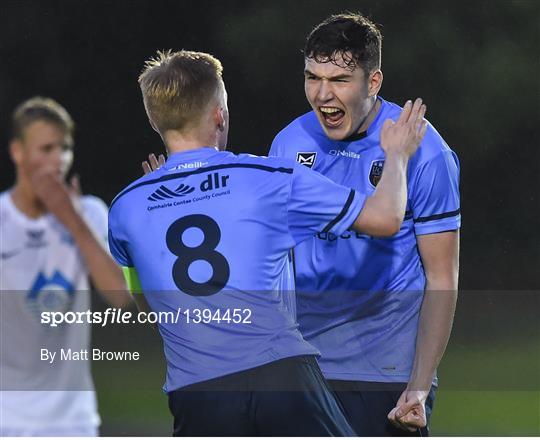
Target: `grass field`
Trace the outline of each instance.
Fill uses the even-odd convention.
[[[455,344],[450,346],[439,370],[440,382],[440,389],[437,396],[432,423],[432,434],[437,435],[465,435],[504,436],[540,435],[540,346],[537,338],[524,344],[513,343],[506,341],[502,344],[495,344],[488,346],[468,346]]]
[[[540,435],[540,348],[533,343],[521,346],[505,342],[504,346],[474,347],[455,344],[450,346],[439,371],[440,387],[436,400],[432,424],[432,435],[446,435],[450,436],[467,435],[499,436],[504,435]],[[161,390],[165,370],[159,345],[144,353],[142,360],[130,363],[110,362],[93,363],[94,374],[103,424],[101,431],[103,435],[170,435],[172,420],[168,412],[166,396]]]
[[[540,435],[540,395],[538,391],[451,391],[440,390],[437,397],[436,407],[432,421],[432,435],[459,436],[527,436]]]

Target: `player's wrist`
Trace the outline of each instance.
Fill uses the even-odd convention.
[[[407,152],[399,150],[391,150],[386,152],[386,158],[387,164],[390,160],[390,162],[394,162],[401,166],[406,166],[410,158],[410,156]]]
[[[63,212],[59,219],[64,225],[71,233],[75,239],[79,236],[83,235],[90,232],[86,223],[74,207],[70,206]]]
[[[414,379],[408,383],[407,387],[407,391],[421,394],[425,394],[427,396],[431,388],[432,384],[432,380],[426,379],[418,379],[414,380]]]

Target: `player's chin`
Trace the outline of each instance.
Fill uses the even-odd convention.
[[[335,141],[342,141],[350,136],[350,129],[344,124],[337,127],[329,126],[325,124],[322,124],[325,133],[328,138]]]
[[[319,114],[319,121],[327,137],[332,140],[336,141],[340,141],[345,139],[350,136],[351,126],[346,114],[338,121],[334,122],[327,121],[323,116]]]

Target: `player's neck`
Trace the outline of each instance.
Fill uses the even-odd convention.
[[[205,147],[215,147],[217,143],[216,137],[211,135],[203,135],[200,133],[194,132],[182,133],[170,130],[163,135],[163,140],[169,154],[199,149]]]
[[[361,123],[356,133],[361,133],[366,132],[378,113],[381,107],[381,102],[376,96],[373,104],[370,110],[363,121]]]
[[[31,187],[29,182],[25,178],[18,177],[14,187],[11,192],[11,198],[14,204],[19,211],[28,217],[33,218],[39,218],[47,212],[44,206],[35,194]]]

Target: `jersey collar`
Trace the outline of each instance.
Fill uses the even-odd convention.
[[[214,147],[203,147],[195,149],[181,152],[177,152],[170,155],[165,163],[164,168],[168,170],[182,163],[201,161],[208,159],[210,157],[221,153]]]

